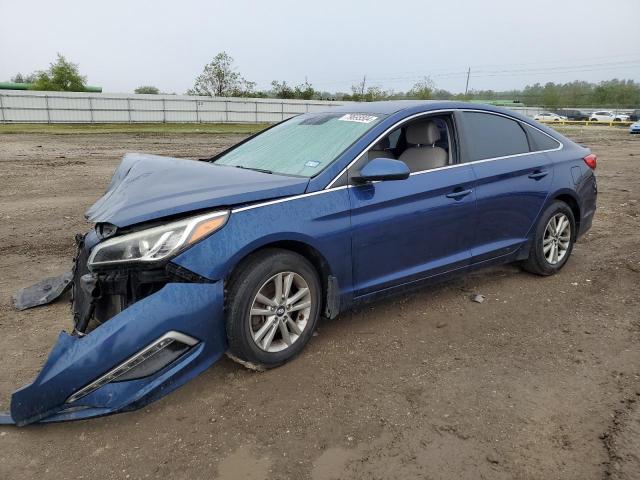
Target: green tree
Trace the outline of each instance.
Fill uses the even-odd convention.
[[[390,93],[377,86],[372,86],[365,88],[365,80],[362,82],[351,87],[352,91],[351,95],[347,94],[343,95],[343,100],[360,101],[370,102],[383,100],[389,98]]]
[[[36,79],[36,74],[32,73],[33,74],[23,75],[21,73],[17,73],[14,77],[11,78],[11,82],[18,83],[33,83]]]
[[[562,104],[559,90],[553,82],[549,82],[544,86],[542,99],[544,107],[548,109],[554,109],[558,108]]]
[[[376,86],[371,86],[373,87],[368,87],[364,96],[364,100],[369,102],[374,101],[378,101],[383,100],[389,97],[389,93],[380,87]]]
[[[247,80],[241,77],[236,86],[231,90],[230,96],[235,97],[256,97],[265,96],[262,94],[255,94],[254,90],[255,90],[256,83]]]
[[[271,83],[271,95],[276,98],[283,99],[291,99],[295,98],[295,90],[291,87],[284,81],[280,82],[274,79]]]
[[[69,61],[62,55],[58,53],[56,62],[52,63],[47,71],[40,71],[35,74],[36,77],[30,89],[34,90],[51,91],[84,91],[86,84],[86,78],[79,73],[78,65]]]
[[[594,105],[600,106],[621,107],[634,107],[640,105],[640,85],[636,84],[633,80],[622,80],[615,79],[601,82],[594,88],[592,97]]]
[[[224,51],[217,54],[209,64],[205,65],[202,73],[197,77],[193,88],[187,91],[188,95],[225,96],[249,96],[253,91],[255,87],[255,83],[249,81],[244,78],[235,70],[233,58]]]
[[[134,93],[139,94],[159,94],[160,92],[158,88],[154,86],[140,86],[134,90]]]
[[[286,81],[279,81],[275,80],[271,82],[271,89],[269,93],[273,98],[288,99],[302,99],[309,100],[313,98],[317,93],[311,84],[307,81],[294,87],[289,86]]]
[[[315,89],[313,87],[309,82],[305,80],[305,82],[294,87],[294,94],[295,98],[300,99],[309,100],[313,98],[316,93]]]
[[[428,77],[424,77],[424,79],[418,82],[416,82],[408,93],[407,97],[423,100],[427,100],[433,98],[433,94],[435,89],[435,85],[433,81]]]
[[[433,93],[432,98],[439,100],[444,100],[451,99],[453,95],[451,92],[444,89],[435,89]]]

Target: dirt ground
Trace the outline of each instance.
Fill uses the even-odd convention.
[[[591,232],[578,243],[564,271],[551,278],[538,278],[509,265],[487,270],[325,321],[301,356],[277,370],[254,373],[226,359],[171,395],[139,411],[81,422],[0,428],[0,478],[79,478],[354,479],[552,479],[640,479],[640,138],[615,129],[591,127],[573,130],[569,135],[598,153],[599,209]],[[70,327],[68,301],[20,313],[13,310],[9,299],[16,290],[69,267],[74,233],[87,230],[82,213],[101,193],[124,152],[139,151],[183,157],[203,157],[243,138],[237,135],[0,135],[0,409],[8,410],[11,391],[34,378],[61,329]],[[487,296],[482,305],[469,300],[475,292]]]

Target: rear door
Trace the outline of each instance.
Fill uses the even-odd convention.
[[[476,179],[476,195],[477,205],[475,234],[471,251],[473,264],[511,253],[524,243],[547,197],[553,177],[553,166],[546,151],[560,147],[560,143],[538,130],[507,116],[475,111],[461,112],[461,125],[464,141],[464,160],[472,166]]]

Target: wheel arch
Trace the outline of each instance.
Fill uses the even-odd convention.
[[[573,213],[576,226],[576,233],[580,232],[581,216],[581,211],[579,203],[577,197],[573,194],[568,191],[562,191],[564,192],[559,192],[555,195],[551,197],[551,201],[559,200],[565,203],[569,206]]]
[[[538,222],[545,211],[554,201],[561,201],[568,205],[572,212],[573,213],[576,226],[576,235],[580,232],[581,216],[580,218],[581,212],[577,195],[576,193],[567,189],[554,192],[547,197],[547,201],[543,205],[535,219],[527,235],[527,240],[524,245],[520,248],[517,258],[519,261],[528,258],[531,246]]]
[[[337,284],[337,280],[333,275],[332,269],[325,257],[317,248],[306,242],[299,240],[283,239],[268,242],[255,247],[248,251],[232,265],[225,279],[225,283],[228,283],[233,276],[242,270],[242,266],[252,257],[256,254],[267,249],[273,248],[290,251],[300,255],[310,262],[319,275],[322,292],[322,301],[321,312],[333,319],[337,314],[337,310],[336,305],[338,293]]]

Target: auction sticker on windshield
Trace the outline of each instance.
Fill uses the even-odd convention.
[[[370,123],[378,119],[378,117],[371,115],[350,113],[342,116],[337,120],[364,123]]]

